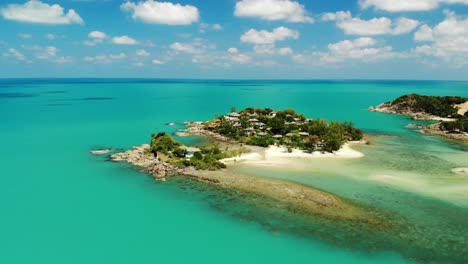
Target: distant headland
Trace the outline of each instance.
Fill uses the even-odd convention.
[[[408,94],[391,101],[381,104],[376,107],[369,107],[369,110],[377,112],[410,116],[413,120],[433,120],[438,121],[438,123],[425,126],[419,125],[409,126],[418,128],[424,133],[436,135],[446,138],[459,141],[468,142],[468,98],[456,96],[429,96],[414,94]]]

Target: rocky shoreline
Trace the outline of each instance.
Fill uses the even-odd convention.
[[[391,105],[391,103],[383,103],[375,107],[371,106],[367,109],[370,111],[389,114],[402,115],[409,116],[412,120],[425,121],[453,121],[457,119],[449,118],[445,118],[432,115],[422,112],[412,112],[411,110],[407,109],[402,109],[394,105]]]

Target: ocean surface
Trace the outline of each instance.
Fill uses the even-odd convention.
[[[235,81],[104,79],[2,79],[0,86],[0,263],[41,263],[54,264],[88,263],[336,263],[360,264],[371,263],[468,263],[468,176],[453,174],[450,169],[468,166],[468,145],[446,141],[404,127],[415,122],[405,117],[369,112],[367,108],[409,93],[468,96],[468,82],[404,81]],[[151,133],[164,131],[172,133],[183,127],[183,121],[203,121],[228,112],[235,105],[238,110],[248,107],[293,108],[309,117],[343,121],[349,120],[369,134],[373,134],[372,145],[354,147],[367,155],[357,160],[324,160],[292,163],[288,168],[267,168],[237,167],[238,171],[258,176],[284,179],[319,188],[381,212],[402,226],[395,234],[381,234],[377,231],[348,232],[345,227],[300,222],[284,210],[256,204],[242,195],[219,190],[182,179],[174,179],[164,183],[155,182],[151,177],[128,165],[110,162],[103,156],[92,156],[89,151],[96,148],[128,149],[135,145],[149,142]],[[198,139],[184,138],[185,143],[195,143]],[[177,126],[166,126],[170,122],[175,122]]]

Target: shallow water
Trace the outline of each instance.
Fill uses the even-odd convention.
[[[456,263],[466,263],[460,254],[448,259],[446,254],[467,243],[468,217],[468,177],[452,174],[450,168],[468,166],[467,145],[447,142],[403,128],[411,121],[403,117],[368,112],[366,108],[409,92],[468,96],[468,82],[340,82],[328,81],[306,82],[127,80],[1,80],[0,85],[0,136],[2,171],[0,178],[0,263],[120,263],[189,262],[220,263],[292,263],[405,263],[435,260]],[[373,236],[368,232],[346,232],[346,226],[333,230],[334,225],[320,224],[310,225],[271,202],[258,204],[258,199],[221,191],[178,179],[161,184],[128,166],[105,161],[105,157],[91,156],[89,150],[100,147],[126,148],[149,141],[149,134],[163,130],[174,133],[180,126],[165,126],[169,122],[181,123],[188,120],[206,120],[229,111],[231,105],[241,109],[249,106],[279,108],[292,107],[310,117],[322,117],[332,120],[351,120],[369,133],[390,134],[399,138],[377,138],[374,145],[357,147],[367,155],[364,159],[348,161],[322,161],[296,165],[306,171],[295,169],[281,170],[242,168],[238,169],[260,176],[281,178],[315,186],[360,203],[392,213],[405,223],[418,230],[412,239],[431,240],[437,250],[427,259],[417,256],[427,251],[411,244],[398,246],[399,240],[385,242],[386,236]],[[456,235],[454,245],[447,244],[442,234]],[[409,256],[418,257],[409,261]]]

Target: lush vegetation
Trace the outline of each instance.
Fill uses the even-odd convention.
[[[269,108],[264,109],[252,108],[248,108],[238,113],[234,112],[224,116],[218,117],[214,120],[206,123],[205,128],[232,139],[251,145],[266,147],[273,144],[284,145],[289,149],[296,148],[303,149],[309,151],[319,150],[331,152],[340,149],[343,144],[351,140],[361,140],[363,136],[363,132],[353,126],[352,122],[328,122],[322,119],[308,119],[302,114],[298,114],[292,109],[287,109],[283,111],[275,111]]]
[[[441,117],[453,117],[455,118],[460,117],[457,113],[457,109],[453,108],[455,104],[461,104],[467,101],[468,99],[463,97],[455,96],[427,96],[415,94],[408,94],[410,95],[405,95],[398,98],[392,102],[392,105],[397,105],[401,108],[407,108],[414,112],[422,112],[433,115]]]
[[[451,132],[463,132],[468,133],[468,112],[466,112],[464,116],[460,118],[455,121],[449,122],[442,122],[441,125],[444,130]]]
[[[248,150],[242,148],[234,150],[229,150],[227,149],[223,151],[216,145],[208,147],[201,148],[200,151],[194,152],[192,157],[187,158],[188,151],[182,145],[182,144],[176,141],[169,135],[163,132],[157,134],[153,134],[149,151],[159,157],[161,157],[161,154],[164,155],[168,162],[179,167],[188,167],[192,166],[200,170],[217,170],[227,167],[224,163],[220,162],[221,159],[239,156],[240,154],[248,152]]]

